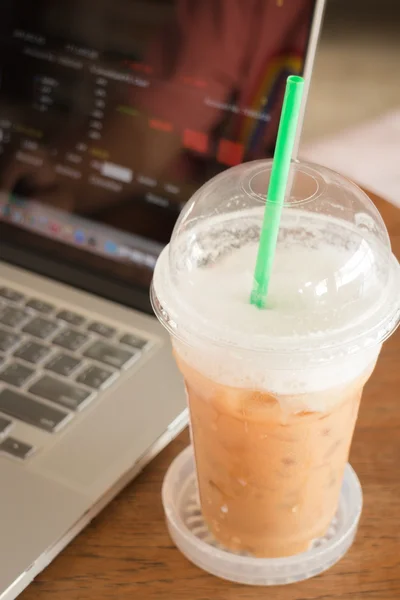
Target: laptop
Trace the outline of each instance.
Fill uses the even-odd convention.
[[[182,383],[173,360],[168,337],[151,313],[149,287],[155,262],[170,236],[179,212],[194,190],[213,175],[239,162],[272,155],[286,75],[304,72],[308,88],[323,9],[324,1],[243,0],[243,6],[223,1],[144,0],[3,0],[0,10],[0,480],[0,600],[13,600],[142,468],[186,426],[188,418]]]

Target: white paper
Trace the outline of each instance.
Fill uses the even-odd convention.
[[[361,186],[400,207],[400,108],[373,121],[344,131],[337,134],[308,144],[300,149],[300,158],[306,160],[324,165],[348,177]]]

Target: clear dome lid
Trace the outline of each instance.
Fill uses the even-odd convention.
[[[158,317],[173,334],[189,342],[196,337],[251,350],[287,353],[310,352],[321,358],[346,347],[346,353],[381,343],[398,326],[400,310],[400,267],[392,253],[387,231],[379,212],[366,194],[351,181],[324,167],[300,162],[292,163],[287,195],[283,210],[266,308],[262,311],[250,304],[250,293],[271,168],[273,161],[257,161],[237,166],[216,176],[197,191],[182,212],[174,230],[170,243],[163,252],[156,267],[152,293],[153,304]]]

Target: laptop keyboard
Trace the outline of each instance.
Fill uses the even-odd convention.
[[[72,421],[75,414],[96,399],[100,391],[111,385],[116,381],[122,371],[137,363],[151,343],[144,336],[118,330],[109,324],[98,320],[89,320],[84,316],[36,298],[27,297],[10,287],[0,287],[0,453],[4,453],[19,459],[27,459],[35,449],[24,441],[7,435],[13,429],[14,420],[21,421],[50,433],[55,433]]]

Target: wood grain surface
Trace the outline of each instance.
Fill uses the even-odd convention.
[[[253,600],[267,598],[282,600],[400,600],[400,335],[396,334],[385,344],[375,371],[365,390],[351,454],[351,462],[361,481],[364,494],[364,507],[359,531],[354,545],[343,559],[323,575],[299,584],[272,588],[255,588],[233,584],[211,576],[189,563],[172,544],[165,527],[160,495],[163,477],[170,462],[189,442],[186,431],[154,460],[138,478],[81,534],[67,548],[29,587],[21,596],[22,600],[178,600]],[[374,197],[389,229],[395,254],[400,258],[400,210]]]

